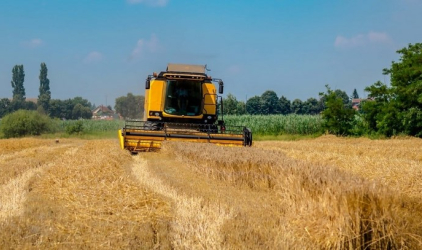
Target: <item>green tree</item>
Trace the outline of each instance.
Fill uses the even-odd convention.
[[[417,137],[422,137],[422,130],[421,132],[422,124],[422,112],[421,108],[415,107],[411,107],[406,112],[402,113],[400,118],[402,119],[403,129],[404,133],[410,135],[419,136]]]
[[[246,109],[247,113],[253,115],[262,114],[261,111],[261,99],[259,96],[255,96],[253,97],[248,99],[246,103]]]
[[[351,100],[345,91],[339,90],[341,89],[337,89],[333,91],[334,93],[337,97],[342,99],[343,104],[345,107],[346,108],[351,108],[352,106]],[[325,94],[322,94],[322,96],[320,92],[319,108],[320,110],[324,110],[326,108],[325,104],[326,102],[326,98],[327,98]],[[326,87],[328,86],[327,84]]]
[[[11,105],[11,101],[7,98],[4,98],[0,99],[0,118],[10,113],[12,109]]]
[[[24,69],[23,65],[15,65],[13,69],[12,70],[12,79],[11,83],[13,90],[13,97],[12,102],[14,103],[12,107],[16,110],[19,109],[24,108],[25,104],[24,104],[26,97],[26,95],[24,85],[24,78],[25,76]]]
[[[16,111],[20,109],[29,110],[37,110],[37,104],[31,101],[21,100],[12,100],[10,104],[10,112],[12,112]]]
[[[78,119],[82,118],[84,119],[88,119],[92,118],[91,106],[92,106],[90,102],[88,100],[81,97],[76,97],[70,100],[71,104],[67,104],[66,106],[68,110],[67,111],[68,115],[70,112],[71,116],[71,119]]]
[[[37,104],[35,102],[29,101],[25,101],[23,106],[22,109],[31,110],[37,110]]]
[[[339,135],[350,135],[355,115],[355,110],[350,107],[344,106],[344,99],[336,93],[336,91],[331,90],[328,85],[326,85],[327,93],[320,93],[321,96],[325,96],[325,108],[322,112],[322,116],[324,120],[323,127],[325,130],[332,134]]]
[[[229,93],[226,98],[223,98],[224,114],[233,115],[240,115],[245,114],[245,103],[242,101],[238,101],[235,96]]]
[[[71,101],[73,105],[81,104],[81,105],[90,109],[91,109],[92,104],[91,106],[91,104],[88,100],[81,97],[74,97]]]
[[[80,120],[76,121],[73,121],[66,126],[65,130],[67,134],[81,134],[84,130],[83,122]],[[79,103],[78,105],[80,105]]]
[[[226,98],[223,98],[223,111],[225,115],[231,115],[238,114],[238,109],[237,111],[238,106],[238,102],[235,96],[230,93],[229,93]]]
[[[72,99],[61,100],[61,110],[62,118],[69,120],[73,119],[73,110],[76,104],[78,104],[79,103],[75,103]]]
[[[321,111],[320,106],[317,99],[313,98],[308,98],[303,104],[303,114],[307,114],[314,115],[319,114]]]
[[[71,118],[75,120],[75,119],[79,119],[81,118],[85,119],[89,119],[92,117],[92,113],[89,107],[83,105],[79,103],[78,103],[73,107],[72,112],[72,116]]]
[[[291,113],[291,102],[285,97],[283,96],[282,95],[278,101],[278,103],[279,109],[281,114],[285,115]]]
[[[276,114],[280,112],[279,106],[278,103],[279,100],[277,95],[274,91],[268,90],[261,95],[261,113],[264,114]]]
[[[357,92],[356,88],[355,88],[352,94],[352,99],[359,99],[359,96]]]
[[[369,92],[368,99],[361,103],[361,114],[363,118],[366,122],[366,127],[367,133],[378,132],[379,128],[378,125],[379,121],[383,120],[384,113],[386,109],[393,97],[391,94],[391,90],[388,86],[378,80],[377,82],[370,86],[365,88],[365,91]],[[396,129],[396,126],[393,126],[391,132],[384,131],[385,134],[392,134],[393,130]],[[395,124],[398,121],[394,121]]]
[[[118,113],[123,117],[126,118],[137,119],[141,119],[143,115],[144,105],[144,96],[138,95],[133,95],[132,93],[128,93],[127,96],[123,96],[116,98],[114,109]]]
[[[48,116],[40,114],[37,111],[19,110],[3,117],[1,125],[1,130],[6,138],[16,137],[20,137],[28,135],[39,135],[43,133],[51,131],[52,128],[51,125],[52,124]]]
[[[336,96],[341,98],[344,106],[346,107],[344,108],[351,108],[352,106],[351,100],[347,93],[346,92],[339,89],[337,89],[333,92],[335,92]]]
[[[397,63],[393,61],[391,67],[383,70],[383,74],[390,75],[391,88],[379,81],[364,89],[369,92],[368,96],[373,100],[365,102],[362,106],[362,111],[371,131],[389,136],[402,133],[414,136],[422,137],[422,43],[417,43],[396,51],[400,55],[400,59]]]
[[[38,99],[37,103],[40,110],[41,109],[44,113],[48,114],[49,113],[49,109],[51,97],[51,93],[49,84],[50,82],[47,76],[48,71],[47,67],[45,63],[41,63],[40,75],[39,76],[40,83]]]
[[[50,105],[49,109],[49,113],[51,117],[70,120],[71,119],[80,119],[78,118],[90,119],[92,116],[91,108],[91,103],[87,100],[80,97],[76,97],[72,99],[63,100],[55,99],[50,100],[49,105]]]
[[[57,99],[51,99],[49,103],[49,113],[50,117],[61,118],[59,119],[65,118],[65,117],[62,112],[62,102],[64,101]]]
[[[299,99],[295,99],[291,104],[291,112],[295,114],[303,114],[304,110],[303,102]]]
[[[237,114],[240,115],[246,114],[246,106],[244,101],[238,101],[237,104]]]
[[[390,69],[384,69],[382,74],[390,74],[392,90],[395,95],[396,100],[402,105],[402,109],[405,110],[414,107],[419,107],[422,103],[422,43],[418,43],[414,45],[409,44],[408,47],[397,51],[401,55],[400,62],[395,62],[393,61]]]

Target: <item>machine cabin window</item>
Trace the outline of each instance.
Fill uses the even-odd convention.
[[[178,80],[167,80],[165,107],[164,110],[167,114],[175,115],[196,116],[201,114],[202,95],[202,91],[201,87],[202,83],[200,81]]]

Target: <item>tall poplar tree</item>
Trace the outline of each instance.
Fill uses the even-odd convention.
[[[49,113],[50,102],[51,98],[51,93],[49,84],[50,82],[48,78],[47,77],[48,70],[46,65],[43,61],[43,63],[41,63],[40,75],[39,76],[40,83],[38,100],[37,102],[39,109],[43,108],[42,109],[45,113]]]
[[[13,88],[13,102],[23,103],[25,101],[26,97],[24,85],[23,86],[24,81],[24,77],[25,77],[23,65],[15,65],[12,71],[12,79],[11,84]]]

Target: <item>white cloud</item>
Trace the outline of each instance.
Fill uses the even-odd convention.
[[[32,39],[28,41],[23,42],[23,45],[26,47],[31,48],[35,48],[40,46],[44,43],[43,42],[41,39],[37,38],[33,39]]]
[[[100,52],[94,51],[92,52],[91,52],[85,57],[83,61],[86,63],[93,63],[98,62],[102,60],[103,60],[104,57]]]
[[[370,42],[376,42],[385,43],[390,42],[390,39],[388,35],[384,32],[372,32],[372,31],[368,33],[368,38]]]
[[[169,0],[127,0],[127,3],[132,4],[141,4],[139,3],[145,4],[151,6],[158,7],[162,7],[166,6]]]
[[[131,54],[130,59],[136,59],[141,57],[146,53],[154,53],[158,51],[159,49],[159,41],[156,35],[154,34],[152,34],[150,39],[148,40],[144,39],[140,39],[138,40],[136,45]]]
[[[373,43],[389,43],[391,40],[387,33],[383,32],[376,32],[370,31],[369,33],[365,34],[359,34],[353,37],[349,38],[348,38],[341,36],[337,36],[334,43],[335,47],[344,48],[348,48],[362,46]]]
[[[337,36],[335,42],[335,46],[338,47],[354,47],[362,45],[365,43],[365,36],[360,34],[356,36],[351,38],[346,38],[342,36]]]

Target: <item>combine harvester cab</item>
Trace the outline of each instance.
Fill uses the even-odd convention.
[[[155,151],[161,149],[161,143],[166,140],[173,141],[183,141],[209,143],[228,146],[252,146],[252,133],[250,129],[244,126],[226,126],[223,117],[223,106],[222,97],[218,96],[214,82],[218,83],[218,93],[223,94],[224,85],[221,79],[212,78],[206,74],[206,66],[199,65],[169,64],[166,71],[151,75],[146,80],[145,87],[144,120],[126,120],[124,127],[118,131],[119,139],[121,147],[134,153],[145,151]]]

